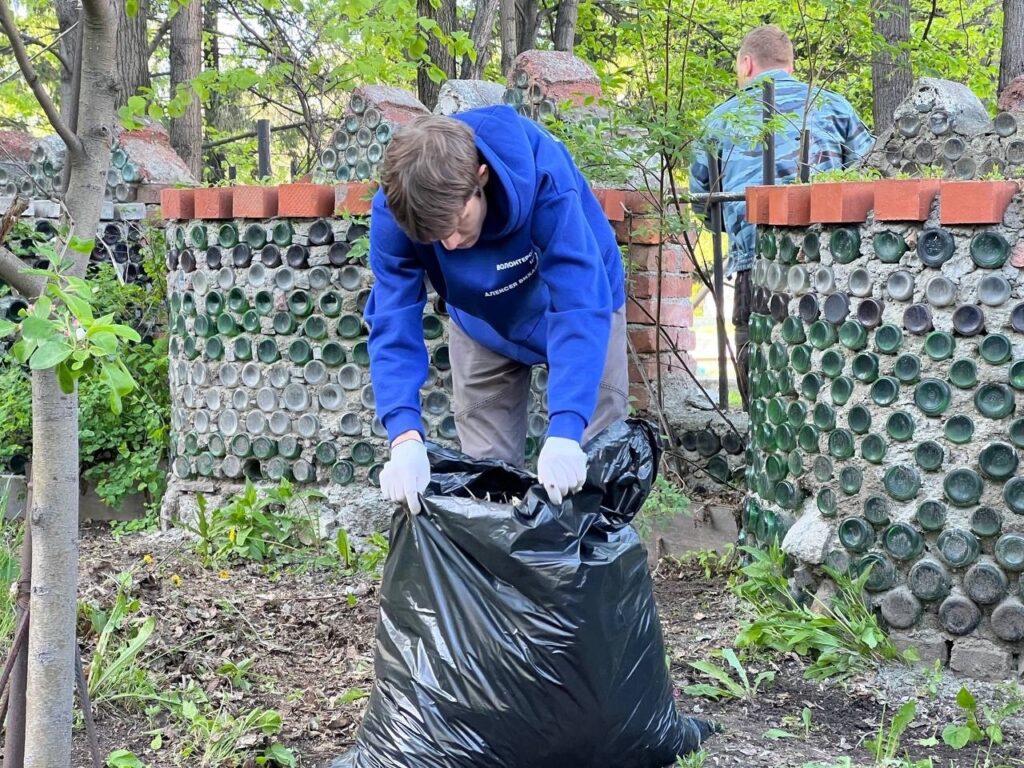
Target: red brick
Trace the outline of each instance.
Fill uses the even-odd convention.
[[[190,219],[195,217],[195,189],[164,188],[160,194],[160,202],[161,214],[164,219]]]
[[[634,349],[637,353],[655,352],[660,339],[660,350],[670,350],[676,348],[683,350],[688,348],[684,346],[689,340],[685,337],[686,329],[663,325],[659,331],[658,327],[651,325],[642,325],[638,324],[628,326],[628,333]]]
[[[688,275],[672,274],[662,274],[660,280],[661,298],[690,298],[692,294],[692,277]],[[632,276],[631,283],[627,291],[630,296],[640,299],[658,295],[659,281],[658,275],[653,273],[637,273]]]
[[[657,195],[649,191],[633,190],[625,191],[625,196],[624,205],[626,210],[635,215],[657,212],[659,208]]]
[[[682,329],[679,331],[678,344],[679,349],[688,352],[694,351],[696,347],[696,339],[695,332],[690,329]]]
[[[235,187],[233,198],[233,214],[234,218],[259,219],[268,219],[277,216],[279,196],[278,187],[265,187],[256,185]]]
[[[333,187],[327,185],[311,184],[284,184],[279,187],[278,206],[278,215],[282,217],[308,218],[327,217],[333,214],[335,196]]]
[[[593,188],[593,192],[598,201],[601,205],[607,218],[611,221],[623,221],[625,217],[624,203],[625,199],[625,191],[612,188]]]
[[[335,213],[338,215],[365,216],[370,214],[372,206],[372,199],[377,189],[377,183],[350,182],[335,186]]]
[[[208,220],[227,219],[232,218],[232,200],[233,196],[232,189],[228,187],[213,187],[195,189],[195,218]]]
[[[661,260],[661,271],[665,273],[676,273],[690,271],[685,268],[689,261],[685,247],[677,243],[667,243],[660,245],[648,245],[634,244],[630,247],[628,256],[635,270],[641,272],[657,272],[659,256]]]
[[[652,245],[663,241],[666,237],[660,230],[662,221],[655,217],[631,217],[619,222],[614,222],[613,226],[618,242],[625,244],[643,244]]]
[[[660,314],[656,298],[647,299],[627,300],[627,322],[632,323],[653,324],[658,317],[662,325],[678,327],[693,327],[693,308],[690,299],[661,299]]]

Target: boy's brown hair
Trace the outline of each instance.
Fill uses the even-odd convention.
[[[385,153],[382,164],[381,181],[391,214],[401,229],[412,239],[421,243],[429,243],[448,237],[456,228],[458,219],[468,201],[477,191],[480,185],[478,170],[481,163],[472,129],[464,123],[444,116],[424,115],[413,119],[397,131]]]
[[[777,25],[765,25],[751,30],[742,41],[740,48],[739,55],[750,55],[757,66],[763,69],[792,67],[794,62],[794,51],[792,43],[787,34]]]

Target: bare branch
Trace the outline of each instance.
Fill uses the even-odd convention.
[[[0,0],[0,23],[11,44],[16,59],[24,77],[55,131],[65,143],[69,152],[81,152],[82,144],[80,140],[67,126],[62,119],[50,96],[41,82],[32,64],[17,27],[10,12],[7,0]],[[86,0],[86,2],[97,2],[97,0]]]
[[[167,17],[163,20],[157,29],[147,49],[147,60],[156,52],[170,28],[173,16],[170,12]],[[191,2],[198,2],[201,0],[191,0]]]
[[[25,298],[33,299],[41,294],[44,284],[42,280],[34,276],[26,275],[22,271],[28,266],[4,246],[0,246],[0,278],[11,286]]]

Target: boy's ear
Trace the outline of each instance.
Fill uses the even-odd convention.
[[[478,169],[478,176],[480,183],[481,188],[486,185],[489,179],[489,175],[490,171],[488,166],[485,164],[481,164]]]

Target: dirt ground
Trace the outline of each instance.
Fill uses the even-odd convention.
[[[193,679],[210,693],[229,691],[228,701],[242,710],[260,707],[278,710],[284,720],[280,741],[294,751],[302,768],[324,768],[352,743],[373,678],[373,651],[378,591],[376,582],[367,577],[344,578],[331,572],[300,575],[269,572],[254,563],[222,573],[202,569],[179,532],[134,534],[115,542],[106,524],[96,524],[82,530],[81,598],[101,606],[110,606],[116,592],[114,577],[126,570],[135,571],[138,616],[156,616],[158,625],[143,657],[148,666],[176,686]],[[705,766],[800,768],[814,762],[830,765],[848,755],[856,766],[873,764],[861,742],[876,734],[886,705],[886,722],[907,697],[918,700],[918,713],[902,744],[913,758],[932,757],[942,768],[986,765],[984,752],[969,747],[957,753],[943,746],[920,747],[917,742],[939,734],[957,715],[954,699],[960,684],[947,671],[933,697],[922,674],[895,666],[836,686],[805,681],[799,658],[749,663],[750,673],[773,668],[777,677],[750,701],[694,699],[681,693],[682,687],[697,680],[686,661],[709,657],[715,649],[732,646],[736,633],[736,607],[722,576],[706,577],[701,567],[662,561],[655,572],[656,591],[681,708],[719,720],[727,730],[708,744]],[[116,749],[130,749],[150,768],[199,764],[196,760],[175,763],[176,734],[171,724],[151,719],[142,711],[126,712],[108,704],[96,712],[103,756]],[[1024,722],[1007,723],[1005,746],[991,752],[987,765],[1024,766]],[[212,672],[228,660],[237,663],[252,658],[244,691]],[[76,732],[76,766],[91,768],[84,733]],[[805,707],[813,712],[810,732],[790,719]],[[993,695],[993,686],[970,682],[969,688],[982,699]],[[794,738],[770,739],[764,734],[775,727],[798,735]],[[149,748],[157,732],[163,744],[159,750]]]

